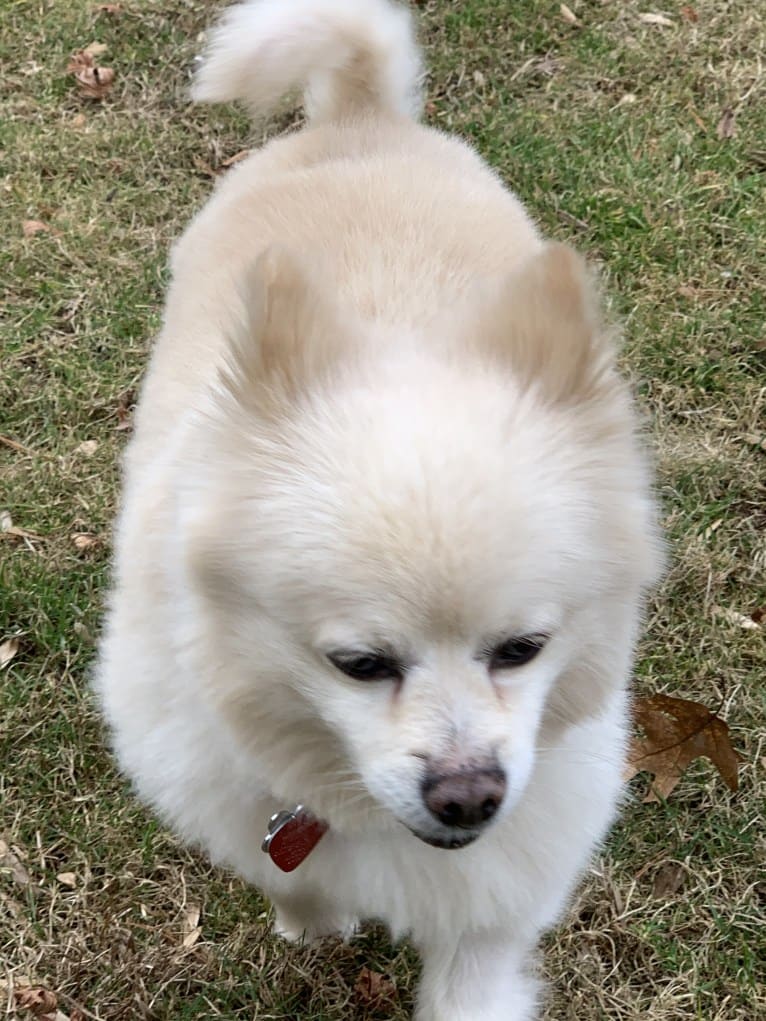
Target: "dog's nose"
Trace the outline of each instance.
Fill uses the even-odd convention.
[[[433,816],[446,826],[467,829],[473,829],[483,825],[493,817],[501,805],[506,789],[506,775],[499,765],[487,768],[472,768],[446,774],[430,773],[423,782],[423,796],[426,806]]]

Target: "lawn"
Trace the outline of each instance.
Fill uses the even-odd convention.
[[[291,949],[269,935],[269,909],[256,892],[182,847],[141,809],[112,765],[87,685],[109,566],[111,524],[133,400],[159,319],[169,247],[233,156],[264,137],[237,110],[194,109],[186,99],[190,68],[216,4],[192,0],[124,0],[117,14],[86,0],[0,0],[0,188],[2,312],[0,421],[0,642],[10,638],[0,682],[0,1008],[9,1018],[31,1018],[13,994],[30,983],[56,991],[61,1018],[164,1020],[408,1018],[418,966],[410,947],[391,947],[382,931],[371,928],[352,944]],[[766,911],[763,885],[766,742],[766,630],[749,616],[766,603],[766,142],[766,18],[753,0],[571,0],[567,9],[547,0],[433,0],[417,4],[429,65],[427,119],[470,140],[521,196],[549,236],[571,241],[600,266],[612,305],[624,323],[624,363],[646,415],[670,549],[668,574],[648,613],[636,671],[638,692],[663,691],[718,707],[743,758],[738,793],[730,792],[709,763],[695,764],[666,803],[644,804],[647,776],[632,780],[626,809],[560,929],[546,941],[550,1021],[750,1021],[766,1016]],[[70,53],[97,41],[109,47],[97,60],[115,70],[115,83],[102,101],[81,98],[66,68]],[[356,988],[363,965],[390,977],[396,989],[384,1006]],[[288,112],[269,132],[288,129],[295,117]]]

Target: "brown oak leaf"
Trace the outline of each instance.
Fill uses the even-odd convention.
[[[50,224],[39,220],[24,220],[22,223],[22,230],[24,237],[31,237],[40,233],[48,233],[53,232]]]
[[[66,72],[73,74],[79,86],[79,93],[83,98],[102,99],[111,88],[114,81],[115,74],[112,69],[104,67],[98,67],[95,62],[95,56],[101,51],[97,47],[101,44],[92,44],[85,49],[76,52],[71,56]]]
[[[634,721],[646,736],[633,738],[629,752],[626,779],[630,779],[638,773],[644,771],[654,774],[655,779],[644,802],[656,802],[667,798],[677,785],[688,766],[697,758],[706,757],[713,763],[730,789],[735,792],[738,788],[738,767],[742,759],[732,746],[727,725],[718,715],[703,704],[662,694],[657,694],[635,700],[633,709]]]
[[[396,999],[396,987],[391,979],[364,966],[360,971],[354,988],[355,998],[360,1005],[368,1009],[377,1010],[390,1008]]]
[[[17,1007],[28,1010],[36,1017],[51,1013],[57,1009],[57,999],[56,994],[42,987],[29,987],[19,988],[15,994],[15,1003]]]

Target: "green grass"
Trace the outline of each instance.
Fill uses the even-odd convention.
[[[196,0],[125,0],[119,17],[97,12],[95,3],[0,0],[0,192],[2,311],[0,435],[18,446],[0,442],[0,509],[43,541],[0,537],[0,638],[21,635],[20,651],[0,675],[0,836],[22,860],[29,883],[0,871],[0,1001],[26,980],[58,990],[63,1013],[104,1019],[297,1018],[316,1021],[375,1015],[353,993],[362,965],[393,976],[399,1003],[379,1016],[407,1018],[417,973],[416,957],[374,928],[350,946],[290,949],[268,935],[268,908],[253,890],[210,867],[157,826],[132,799],[112,767],[86,685],[106,579],[120,455],[129,434],[118,427],[139,381],[162,305],[168,247],[211,190],[211,170],[255,140],[240,111],[192,109],[184,96],[197,38],[217,6]],[[642,780],[562,927],[546,941],[546,967],[554,988],[547,1016],[558,1021],[751,1021],[766,1012],[764,910],[762,889],[766,667],[764,631],[740,629],[717,608],[746,613],[766,604],[766,299],[762,280],[766,233],[766,105],[759,61],[766,47],[766,27],[757,6],[742,0],[696,0],[696,23],[670,0],[662,8],[676,27],[648,26],[637,17],[656,5],[635,2],[570,1],[582,24],[572,28],[560,15],[558,3],[533,0],[418,3],[430,68],[428,120],[470,139],[524,200],[549,235],[572,241],[602,268],[609,296],[625,324],[624,364],[638,392],[654,442],[672,560],[667,578],[651,608],[637,669],[637,686],[720,704],[744,759],[739,793],[731,794],[707,764],[694,767],[667,804],[641,804]],[[68,54],[96,40],[110,46],[102,61],[116,70],[114,90],[101,104],[80,99],[65,71]],[[667,861],[681,864],[684,879],[676,894],[654,898],[653,879]],[[201,934],[190,948],[183,941],[190,907],[201,908]],[[735,137],[719,139],[716,127],[726,106],[737,110]],[[23,237],[22,222],[48,222],[54,231]],[[98,536],[97,544],[80,551],[71,538],[80,532]],[[56,877],[74,872],[74,888]]]

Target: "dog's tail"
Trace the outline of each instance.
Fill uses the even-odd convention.
[[[420,109],[421,59],[408,10],[389,0],[246,0],[229,9],[215,28],[192,90],[194,100],[217,102],[244,99],[258,113],[268,113],[287,92],[303,87],[305,107],[311,121],[333,121],[367,110],[418,117]]]

